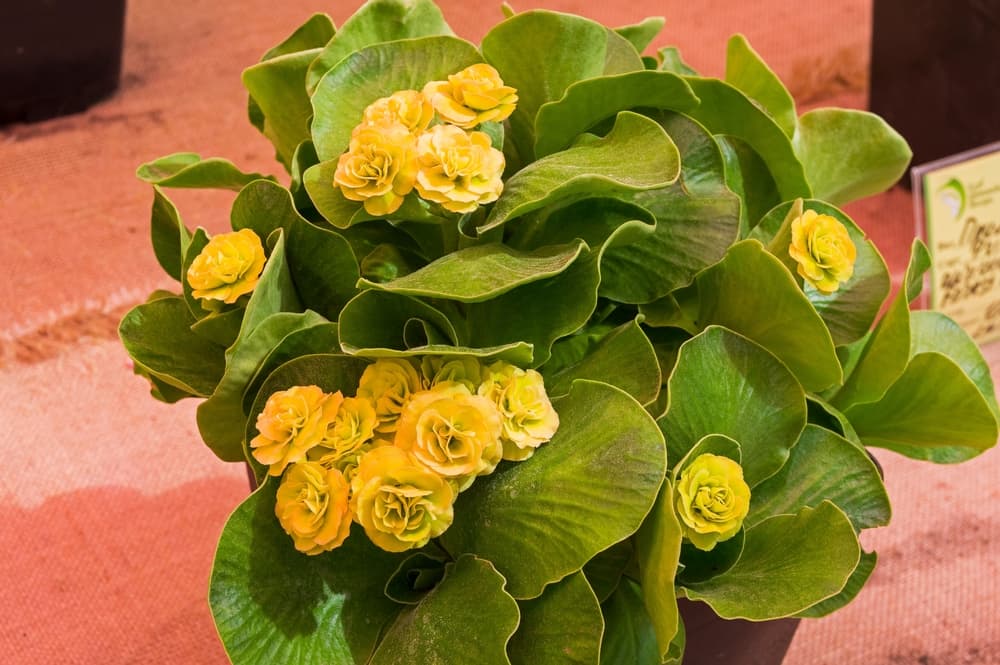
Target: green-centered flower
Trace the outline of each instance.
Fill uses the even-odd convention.
[[[352,507],[354,516],[374,544],[386,551],[399,552],[422,547],[431,539],[442,534],[452,524],[454,492],[450,484],[441,477],[415,461],[402,449],[391,446],[374,448],[362,456],[352,481]]]
[[[450,75],[447,81],[433,81],[426,84],[423,91],[443,121],[462,128],[470,129],[486,121],[501,121],[509,117],[515,108],[518,98],[516,89],[505,85],[496,69],[484,62],[470,66],[455,74]]]
[[[502,428],[503,460],[524,460],[531,456],[537,447],[551,439],[559,425],[559,418],[550,401],[545,390],[543,377],[535,369],[524,370],[506,362],[498,361],[489,366],[483,373],[483,381],[478,390],[478,394],[485,397],[495,404],[501,416]]]
[[[798,263],[797,273],[813,286],[824,293],[834,293],[841,284],[849,280],[853,273],[856,256],[856,249],[845,226],[832,216],[817,213],[812,210],[807,210],[792,222],[792,241],[788,251],[790,256]]]
[[[219,300],[227,304],[232,304],[241,296],[254,290],[265,263],[265,253],[260,239],[251,229],[241,229],[240,231],[220,234],[213,237],[191,263],[186,276],[195,298],[210,300]]]
[[[490,474],[500,461],[502,453],[500,415],[495,405],[486,398],[474,394],[463,384],[445,382],[413,395],[404,408],[398,422],[394,445],[410,453],[415,460],[437,474],[454,483],[456,490],[461,491],[468,488],[477,476]]]
[[[473,394],[477,391],[482,379],[482,365],[477,358],[469,356],[455,356],[451,357],[431,356],[424,356],[421,360],[421,370],[425,387],[431,388],[440,383],[451,382],[464,384]]]
[[[697,548],[706,551],[711,550],[718,542],[728,540],[738,533],[747,514],[750,502],[750,490],[743,477],[742,467],[736,462],[726,457],[710,454],[702,454],[696,458],[679,474],[674,489],[674,502],[684,536]]]
[[[503,188],[502,174],[505,164],[503,153],[492,147],[490,136],[482,132],[468,132],[453,125],[436,125],[419,137],[417,148],[419,170],[416,177],[415,186],[419,195],[426,200],[438,203],[447,210],[458,213],[471,213],[480,205],[492,202],[499,198]]]
[[[308,451],[322,441],[329,425],[335,419],[343,398],[342,393],[326,394],[318,386],[296,386],[284,391],[276,392],[270,396],[255,423],[259,434],[251,440],[250,445],[253,457],[262,464],[269,466],[269,475],[280,476],[288,465],[305,459]]]
[[[412,362],[404,358],[387,358],[378,360],[366,368],[360,380],[357,392],[358,397],[369,400],[373,404],[379,424],[375,428],[377,433],[391,437],[396,428],[396,422],[402,409],[410,395],[422,389],[421,378],[417,369]]]
[[[313,556],[340,546],[349,534],[352,521],[349,506],[349,484],[339,470],[327,468],[317,463],[301,462],[291,466],[277,490],[275,512],[283,529],[291,536],[297,550]]]

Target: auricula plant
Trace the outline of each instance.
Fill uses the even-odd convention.
[[[682,662],[685,641],[676,598],[705,602],[721,617],[757,620],[828,615],[852,600],[876,565],[876,553],[862,550],[858,534],[889,522],[890,504],[869,447],[945,464],[970,459],[996,443],[998,410],[990,375],[973,341],[937,311],[911,311],[930,258],[918,240],[897,295],[881,253],[838,205],[890,188],[910,161],[907,143],[878,117],[858,110],[818,109],[800,115],[782,84],[741,35],[730,39],[723,77],[699,76],[668,46],[644,56],[664,21],[656,18],[613,29],[578,16],[547,11],[508,12],[478,46],[455,36],[432,0],[372,0],[339,27],[317,13],[244,72],[250,122],[272,143],[283,175],[247,174],[228,161],[181,152],[142,165],[137,175],[153,186],[152,245],[163,270],[178,282],[173,292],[157,291],[123,318],[120,337],[158,400],[197,398],[200,435],[220,459],[250,466],[258,487],[235,509],[220,536],[209,597],[219,636],[236,665],[295,662],[343,665],[414,663],[653,665]],[[165,191],[173,186],[232,189],[231,234],[188,229]]]

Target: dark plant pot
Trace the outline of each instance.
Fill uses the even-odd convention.
[[[801,619],[784,619],[761,622],[720,619],[708,605],[680,598],[678,604],[686,631],[685,665],[781,665]]]
[[[35,121],[83,110],[112,93],[118,86],[122,55],[125,0],[33,0],[4,2],[0,8],[0,95],[0,124]]]

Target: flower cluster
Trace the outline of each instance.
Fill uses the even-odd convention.
[[[361,121],[353,131],[348,150],[340,156],[333,182],[346,199],[362,202],[367,213],[383,217],[398,210],[406,197],[415,189],[419,196],[455,213],[471,213],[480,205],[495,201],[503,190],[502,175],[505,165],[503,153],[492,146],[490,135],[473,129],[485,122],[505,120],[513,111],[517,100],[516,90],[504,84],[496,70],[488,64],[476,64],[448,77],[448,81],[430,81],[421,91],[404,90],[377,100],[366,108]]]
[[[276,516],[301,553],[316,554],[338,547],[348,535],[352,520],[360,524],[373,542],[384,550],[398,552],[421,547],[451,526],[455,498],[481,476],[492,473],[501,460],[524,460],[554,435],[560,421],[549,400],[539,373],[499,361],[485,366],[473,357],[427,357],[417,362],[406,358],[377,360],[363,372],[354,398],[325,392],[316,386],[298,386],[271,394],[256,421],[259,434],[250,441],[253,458],[268,466],[269,476],[284,476],[277,493]]]

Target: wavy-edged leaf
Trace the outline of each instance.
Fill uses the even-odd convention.
[[[582,572],[576,572],[556,583],[548,586],[539,598],[519,602],[521,617],[520,626],[507,646],[512,665],[597,665],[600,655],[601,640],[604,630],[604,621],[598,601]]]
[[[658,50],[660,61],[659,69],[662,71],[669,71],[682,76],[696,76],[699,74],[682,59],[679,49],[673,46],[669,46]]]
[[[309,97],[305,88],[306,72],[312,62],[321,52],[320,47],[286,54],[263,61],[244,70],[242,74],[242,81],[263,121],[261,132],[275,145],[276,157],[289,171],[295,150],[299,144],[310,138],[310,122],[313,112]]]
[[[502,466],[485,482],[476,483],[462,494],[456,504],[455,521],[440,539],[451,554],[473,553],[491,560],[508,580],[508,592],[521,599],[538,597],[546,586],[581,568],[588,559],[635,532],[652,506],[663,479],[665,460],[663,441],[654,422],[634,399],[616,388],[596,382],[577,381],[569,395],[555,403],[561,425],[551,441],[539,447],[529,462]]]
[[[141,180],[160,187],[223,189],[238,191],[249,182],[260,179],[274,180],[272,176],[267,176],[257,173],[246,173],[240,170],[230,161],[220,158],[211,158],[203,159],[196,153],[182,152],[165,156],[139,166],[136,171],[136,176]]]
[[[815,425],[807,425],[786,463],[777,473],[753,489],[749,514],[744,521],[745,528],[750,528],[768,518],[779,514],[794,514],[804,507],[815,507],[825,500],[833,501],[848,517],[857,530],[887,525],[891,516],[891,507],[877,467],[864,450],[832,432]]]
[[[494,26],[481,42],[484,60],[497,69],[506,84],[518,90],[518,104],[510,119],[511,139],[524,163],[533,162],[534,129],[535,117],[542,105],[560,98],[568,87],[577,81],[603,75],[643,69],[642,61],[634,51],[633,60],[612,59],[609,67],[608,44],[612,39],[626,41],[599,23],[582,17],[542,10],[536,10],[517,14]]]
[[[253,377],[244,389],[242,403],[244,412],[249,413],[263,383],[278,367],[296,358],[308,355],[336,353],[340,352],[337,323],[319,322],[291,332],[281,339],[267,354],[254,373]]]
[[[974,457],[996,444],[998,432],[997,418],[979,388],[951,358],[936,352],[925,352],[915,355],[898,378],[877,402],[854,405],[844,412],[865,445],[886,448],[910,457],[941,463],[955,463]]]
[[[727,186],[739,196],[743,204],[740,210],[740,237],[747,237],[750,230],[755,227],[769,210],[782,202],[773,178],[765,163],[755,151],[745,142],[737,137],[722,134],[714,136],[725,160]]]
[[[752,488],[782,468],[806,424],[806,403],[802,388],[787,368],[764,348],[725,328],[713,326],[683,344],[668,383],[668,404],[666,414],[657,421],[666,438],[671,467],[675,465],[706,435],[721,434],[740,441],[745,480]]]
[[[275,663],[366,665],[384,626],[397,614],[400,608],[381,593],[386,580],[399,563],[400,555],[392,555],[375,548],[356,525],[342,547],[316,557],[298,553],[290,537],[282,530],[274,511],[277,482],[269,481],[241,503],[225,524],[215,556],[208,598],[216,625],[229,658],[236,664]]]
[[[738,34],[730,38],[727,45],[727,53],[725,81],[738,89],[761,106],[790,139],[794,135],[797,124],[797,115],[793,98],[777,76],[750,45],[745,36]]]
[[[902,176],[913,155],[905,140],[880,117],[869,112],[850,109],[824,108],[807,112],[800,117],[793,143],[796,157],[801,162],[815,198],[839,205],[887,190]]]
[[[271,48],[261,57],[261,61],[268,60],[279,56],[324,46],[336,34],[336,28],[331,18],[326,13],[314,13],[302,24],[280,43]]]
[[[285,336],[304,328],[327,323],[323,317],[312,312],[300,313],[275,313],[241,336],[237,343],[226,352],[226,365],[225,372],[209,399],[199,405],[197,411],[197,423],[204,442],[224,461],[243,461],[243,433],[247,415],[243,410],[242,399],[244,392],[263,361]]]
[[[204,397],[210,395],[222,376],[225,367],[224,348],[193,333],[190,328],[195,322],[184,300],[179,297],[164,297],[136,306],[127,313],[119,325],[119,335],[127,351],[137,366],[160,381],[189,394]]]
[[[601,295],[626,303],[650,303],[691,282],[697,273],[720,260],[739,233],[740,200],[726,185],[723,160],[717,144],[703,127],[682,114],[663,112],[655,116],[676,143],[682,156],[680,180],[668,187],[635,193],[628,200],[653,216],[657,223],[652,234],[640,241],[609,248],[602,258],[602,274]]]
[[[811,195],[811,189],[803,168],[793,150],[791,141],[776,122],[741,91],[721,80],[689,76],[685,78],[696,96],[701,100],[701,105],[688,113],[714,134],[722,134],[734,136],[746,142],[763,160],[769,169],[783,201]]]
[[[639,114],[625,111],[618,114],[614,127],[605,137],[543,158],[520,170],[507,181],[503,193],[494,205],[485,223],[477,229],[481,233],[500,226],[512,219],[554,203],[567,204],[580,199],[607,197],[666,186],[676,181],[680,174],[680,155],[676,145],[657,123]]]
[[[547,393],[552,397],[568,394],[575,379],[586,379],[603,382],[618,387],[631,395],[644,406],[656,400],[661,384],[661,375],[654,348],[637,321],[633,320],[616,328],[600,339],[588,353],[576,363],[562,368],[554,374],[546,375]]]
[[[368,665],[411,665],[418,662],[445,665],[464,665],[469,662],[485,665],[510,665],[506,650],[507,643],[517,627],[520,616],[518,606],[514,599],[504,591],[505,580],[489,561],[470,556],[461,556],[450,567],[442,581],[415,606],[404,609],[382,638]]]
[[[660,16],[652,16],[646,18],[639,23],[621,26],[613,30],[628,40],[634,47],[640,53],[646,49],[652,41],[662,29],[665,23],[665,18]]]
[[[560,99],[545,104],[539,109],[535,122],[535,156],[540,158],[567,148],[579,134],[586,132],[599,122],[622,111],[635,108],[686,111],[697,106],[699,101],[683,78],[672,73],[659,71],[637,71],[623,74],[586,79],[570,85]]]
[[[699,274],[695,280],[701,304],[696,322],[701,326],[716,325],[724,326],[760,344],[785,363],[808,391],[820,391],[843,381],[842,371],[831,336],[824,322],[780,261],[768,252],[758,241],[749,239],[732,246],[722,261]]]
[[[478,50],[469,42],[450,36],[431,36],[374,44],[357,50],[341,59],[319,82],[312,96],[313,117],[311,131],[317,154],[322,161],[335,160],[347,149],[352,131],[361,122],[364,109],[378,99],[402,90],[412,89],[419,90],[429,81],[442,80],[464,68],[481,61]]]
[[[845,514],[831,502],[825,501],[815,508],[804,508],[794,515],[777,515],[747,530],[743,555],[733,568],[721,575],[683,588],[683,592],[689,599],[707,602],[719,616],[729,619],[738,618],[760,621],[791,616],[842,591],[858,563],[861,551],[852,524]]]
[[[582,571],[599,602],[603,603],[616,589],[625,571],[633,561],[634,549],[632,539],[626,539],[615,544],[596,555],[584,565]]]
[[[375,350],[404,350],[411,347],[406,337],[407,325],[421,324],[425,338],[422,343],[411,345],[443,344],[458,345],[462,342],[451,321],[441,311],[422,301],[403,295],[373,290],[367,290],[360,293],[344,307],[339,318],[340,336],[342,348],[349,353],[363,353],[370,356]]]
[[[366,3],[344,22],[339,31],[310,65],[306,78],[306,87],[310,93],[315,90],[321,78],[344,58],[365,47],[380,43],[412,38],[453,34],[436,4],[430,0],[373,0]]]
[[[548,246],[529,252],[522,252],[500,243],[490,243],[471,247],[450,253],[408,275],[383,283],[376,283],[362,280],[363,285],[376,289],[411,296],[446,299],[469,303],[489,300],[520,286],[555,276],[562,272],[587,249],[582,240],[562,245]]]

